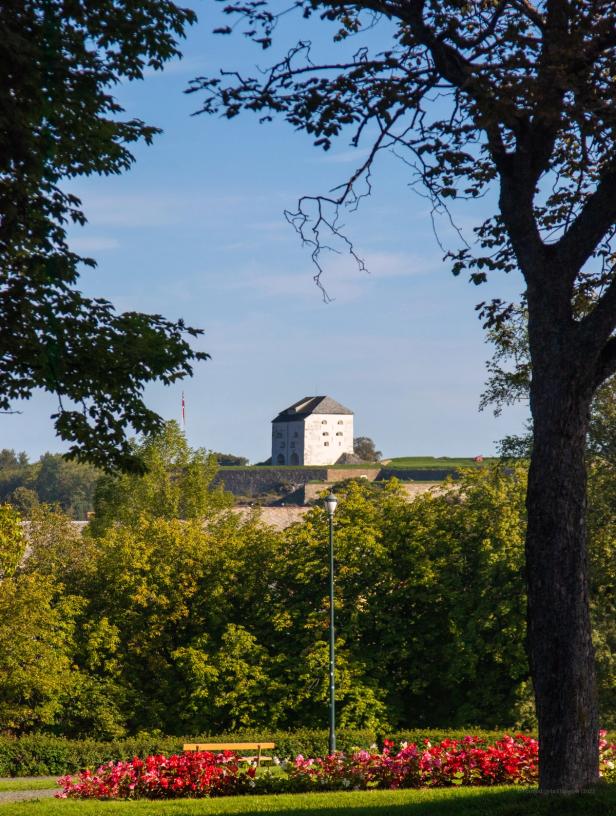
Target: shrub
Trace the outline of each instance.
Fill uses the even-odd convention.
[[[37,734],[18,737],[0,736],[0,776],[61,775],[96,768],[113,760],[128,761],[135,757],[143,759],[149,755],[171,755],[180,753],[185,742],[246,741],[272,741],[276,743],[275,755],[284,760],[301,755],[308,757],[326,756],[328,751],[328,731],[305,729],[287,732],[256,730],[222,734],[205,734],[187,737],[170,737],[154,734],[145,734],[135,737],[112,741],[80,740]],[[434,745],[446,739],[463,739],[466,734],[480,737],[487,744],[494,744],[503,733],[470,728],[464,731],[419,729],[397,732],[388,736],[397,744],[404,742],[422,744],[426,738]],[[383,747],[383,737],[370,730],[340,730],[337,735],[337,747],[342,753],[349,754],[360,748],[369,748],[373,743]]]
[[[83,769],[96,767],[111,760],[122,759],[129,759],[135,756],[144,757],[151,754],[165,753],[170,754],[182,750],[182,739],[156,736],[148,736],[105,742],[87,739],[77,740],[38,734],[17,737],[0,736],[0,776],[59,775],[69,773],[76,773]]]
[[[169,756],[182,751],[183,744],[187,742],[244,741],[272,741],[276,743],[276,755],[282,758],[291,758],[300,754],[313,756],[326,755],[328,748],[328,732],[324,730],[300,730],[288,732],[268,731],[254,729],[233,733],[205,734],[182,737],[171,737],[154,734],[143,734],[139,736],[109,741],[98,741],[90,739],[71,739],[40,734],[27,735],[19,737],[0,736],[0,776],[58,775],[96,768],[112,760],[130,760],[134,757],[144,758],[150,755],[163,754]],[[338,735],[338,743],[341,750],[347,751],[357,747],[366,747],[375,742],[377,735],[372,731],[359,731],[341,730]]]

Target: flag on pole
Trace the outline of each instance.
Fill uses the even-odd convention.
[[[183,428],[185,431],[185,402],[184,393],[182,390],[181,401],[181,408],[182,422]]]

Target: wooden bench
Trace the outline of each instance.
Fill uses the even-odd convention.
[[[272,756],[263,756],[262,749],[271,750],[275,748],[275,742],[235,742],[233,743],[191,743],[182,745],[185,752],[192,751],[202,751],[217,752],[226,750],[245,753],[247,751],[253,750],[257,752],[255,755],[242,756],[238,759],[243,762],[251,762],[256,761],[258,767],[265,761],[272,761]]]

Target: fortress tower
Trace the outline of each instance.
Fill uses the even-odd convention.
[[[328,396],[315,396],[304,398],[279,413],[272,421],[272,465],[334,465],[344,453],[353,453],[353,412],[343,406]]]

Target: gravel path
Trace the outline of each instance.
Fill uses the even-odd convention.
[[[0,782],[15,782],[18,778],[20,782],[37,781],[45,780],[50,782],[50,788],[45,790],[24,790],[0,791],[0,804],[17,802],[31,800],[41,798],[51,798],[60,789],[56,786],[57,776],[51,776],[49,777],[30,777],[8,778],[0,778]]]
[[[52,798],[58,789],[52,789],[48,790],[35,790],[29,791],[25,790],[15,791],[0,791],[0,804],[17,802],[37,799],[42,798]]]

